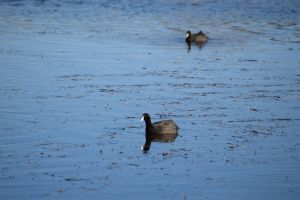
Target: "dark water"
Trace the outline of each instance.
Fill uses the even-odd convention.
[[[300,57],[300,33],[299,16],[300,6],[298,1],[195,1],[180,0],[172,1],[0,1],[0,199],[155,199],[300,199]],[[150,113],[154,121],[172,118],[181,128],[176,141],[169,143],[153,143],[148,154],[144,154],[139,150],[144,141],[144,124],[138,120],[144,112]],[[189,52],[184,43],[185,32],[189,29],[194,32],[202,30],[211,38],[203,48],[193,46]]]

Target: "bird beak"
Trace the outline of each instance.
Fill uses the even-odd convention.
[[[143,114],[140,121],[144,121],[144,116]]]

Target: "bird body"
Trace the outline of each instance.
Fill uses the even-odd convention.
[[[153,123],[153,129],[152,133],[155,134],[162,135],[166,134],[164,135],[173,134],[177,134],[179,128],[173,120],[164,120],[162,121],[161,121]]]
[[[208,36],[201,31],[198,33],[197,34],[193,34],[189,31],[187,31],[186,36],[186,42],[191,43],[189,42],[204,43],[208,41]]]

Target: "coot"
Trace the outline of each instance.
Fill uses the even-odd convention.
[[[146,140],[144,145],[141,150],[147,151],[150,149],[151,143],[152,141],[165,142],[171,142],[175,140],[178,135],[178,130],[179,128],[173,120],[164,120],[156,122],[152,124],[150,116],[148,113],[143,113],[141,121],[145,121],[146,124],[145,135]]]
[[[187,31],[186,36],[186,42],[189,43],[193,42],[200,43],[204,43],[208,41],[208,37],[201,31],[199,33],[195,34],[193,34],[189,31]]]

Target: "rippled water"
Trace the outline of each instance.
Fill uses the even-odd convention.
[[[300,6],[298,1],[241,1],[237,0],[223,1],[131,1],[0,1],[0,199],[7,199],[121,199],[300,199],[300,142],[299,138],[300,122],[300,35],[299,16]],[[143,112],[149,112],[153,120],[172,119],[180,126],[179,137],[172,143],[153,143],[149,152],[145,154],[139,150],[144,142],[144,124],[138,120]],[[185,45],[184,40],[186,29],[195,32],[201,30],[209,36],[209,42],[201,48],[194,45],[189,52]]]

